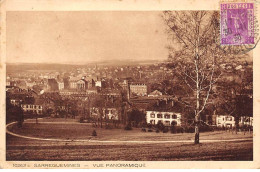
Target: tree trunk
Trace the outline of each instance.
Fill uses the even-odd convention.
[[[196,60],[195,59],[196,71],[196,103],[195,118],[195,138],[194,142],[195,144],[199,144],[199,121],[200,101],[199,103],[200,95],[199,80],[198,60],[198,56]]]
[[[103,128],[102,123],[102,111],[100,115],[101,128]]]
[[[195,118],[195,138],[194,142],[195,144],[199,144],[199,122],[198,118],[199,120],[198,115],[196,115]]]

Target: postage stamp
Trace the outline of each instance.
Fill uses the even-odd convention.
[[[254,36],[254,3],[221,3],[221,19],[220,23],[221,27],[221,44],[224,45],[240,45],[253,44],[255,43]]]

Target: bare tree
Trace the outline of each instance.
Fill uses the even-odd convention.
[[[178,73],[183,79],[187,85],[194,93],[194,97],[188,98],[192,100],[188,106],[194,109],[195,123],[195,144],[199,144],[199,129],[200,115],[203,111],[208,103],[212,90],[213,85],[220,76],[220,73],[216,65],[222,62],[224,54],[219,43],[219,16],[218,12],[198,11],[165,11],[163,14],[163,18],[167,27],[167,32],[169,36],[171,43],[168,47],[170,52],[169,60],[173,62],[173,67],[176,73]]]

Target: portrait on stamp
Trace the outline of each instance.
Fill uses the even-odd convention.
[[[226,45],[237,45],[250,44],[254,44],[254,3],[222,3],[221,6],[221,44]]]

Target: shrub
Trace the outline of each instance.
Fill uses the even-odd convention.
[[[163,132],[163,133],[167,133],[169,131],[168,127],[164,127]]]
[[[209,127],[211,126],[206,125],[202,125],[200,127],[199,126],[200,132],[204,132],[213,131],[213,128]]]
[[[97,136],[97,132],[94,130],[93,129],[92,136]]]
[[[176,133],[183,133],[184,131],[183,127],[177,126],[175,128]]]
[[[84,122],[84,118],[82,117],[81,116],[79,122],[82,123]]]
[[[109,124],[108,123],[105,127],[105,129],[113,129],[113,126]]]
[[[145,122],[144,121],[141,125],[141,127],[145,128],[148,127],[147,123]]]
[[[149,129],[152,128],[152,124],[148,123],[147,126]]]
[[[130,123],[126,125],[124,129],[127,130],[132,130],[131,124]]]
[[[193,126],[189,126],[185,128],[185,131],[188,133],[194,133],[195,129],[195,127]]]
[[[165,127],[163,123],[162,123],[160,120],[156,126],[156,128],[160,130],[161,131],[163,131]]]
[[[153,130],[152,129],[148,129],[148,132],[153,132]]]
[[[171,124],[171,125],[170,129],[171,133],[176,133],[176,128],[177,122],[176,121],[172,121]]]

